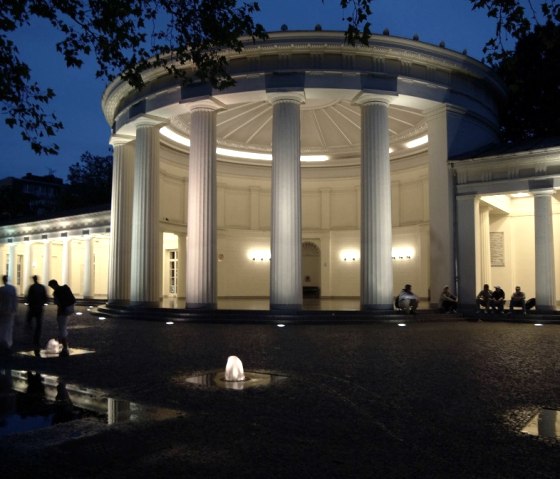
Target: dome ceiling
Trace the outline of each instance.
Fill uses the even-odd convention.
[[[360,108],[349,101],[337,100],[329,102],[316,100],[301,105],[301,140],[302,154],[327,154],[332,156],[358,154],[360,147],[360,121],[361,115]],[[272,105],[266,101],[232,104],[217,114],[217,140],[219,146],[238,150],[258,152],[270,152],[272,137]],[[424,121],[424,117],[420,111],[402,106],[390,105],[389,110],[389,128],[391,143],[397,138],[408,138],[421,132]],[[178,121],[172,121],[172,126],[188,135],[190,131],[190,115],[185,115]]]

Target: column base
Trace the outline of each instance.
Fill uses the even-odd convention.
[[[270,306],[270,310],[275,310],[290,311],[290,310],[294,311],[298,311],[302,310],[302,304],[272,304],[271,302]]]
[[[215,303],[186,303],[185,308],[191,310],[195,310],[193,309],[200,310],[216,310],[217,308],[217,304]]]
[[[131,309],[145,309],[160,308],[161,306],[159,301],[130,301],[128,304],[128,308]]]
[[[361,306],[361,310],[364,311],[391,311],[395,308],[394,307],[392,303],[388,303],[390,304],[362,304]]]

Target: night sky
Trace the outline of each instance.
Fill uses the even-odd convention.
[[[95,64],[91,60],[80,70],[66,69],[62,57],[55,51],[55,43],[61,37],[45,22],[36,22],[29,28],[18,31],[10,37],[17,42],[21,58],[31,66],[33,75],[43,88],[52,87],[57,94],[50,107],[66,127],[54,140],[60,147],[59,156],[38,156],[21,140],[18,132],[0,124],[0,179],[9,176],[21,177],[28,172],[38,175],[54,174],[65,179],[70,165],[79,161],[80,155],[87,151],[97,155],[110,155],[108,143],[110,130],[101,111],[101,99],[105,86],[104,81],[95,79]],[[381,34],[386,27],[391,35],[409,38],[418,33],[420,41],[437,44],[444,40],[447,48],[461,52],[466,49],[469,55],[481,60],[484,43],[494,34],[495,24],[483,11],[472,12],[469,0],[374,0],[371,21],[374,33]],[[270,31],[277,31],[285,23],[290,30],[311,30],[319,23],[324,30],[344,30],[343,13],[338,0],[279,0],[260,0],[262,12],[256,18]]]

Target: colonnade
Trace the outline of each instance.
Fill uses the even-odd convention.
[[[32,282],[32,275],[38,275],[41,282],[46,283],[56,275],[55,279],[61,284],[71,283],[71,270],[73,258],[73,237],[65,236],[64,237],[43,239],[39,240],[25,239],[20,242],[9,242],[7,250],[7,273],[12,284],[17,287],[18,294],[25,295]],[[82,298],[94,298],[94,264],[92,236],[81,236],[74,238],[84,244],[80,249],[84,259],[79,263],[83,264],[83,273],[79,287]],[[54,243],[61,246],[59,264],[53,265],[52,247]],[[23,242],[23,254],[19,255],[17,249]],[[38,245],[42,246],[42,250],[38,255],[35,251]],[[34,268],[36,263],[39,263],[39,268]]]
[[[159,220],[159,143],[158,132],[161,125],[150,119],[137,122],[135,148],[127,144],[134,138],[113,137],[114,154],[109,291],[109,303],[128,303],[134,306],[158,306],[160,293],[161,247]],[[272,91],[267,93],[273,113],[272,156],[272,183],[270,309],[300,309],[302,305],[301,260],[301,228],[300,109],[305,100],[304,91]],[[356,101],[362,111],[362,144],[361,153],[362,175],[361,242],[361,303],[363,309],[392,309],[391,206],[388,115],[389,97],[362,93]],[[216,162],[216,114],[224,106],[211,98],[189,104],[191,116],[187,222],[188,232],[186,255],[180,255],[179,270],[186,280],[186,308],[215,308],[217,303]]]
[[[457,197],[457,217],[461,219],[457,224],[458,252],[458,271],[459,297],[463,299],[462,303],[466,308],[474,305],[477,285],[489,282],[490,249],[489,240],[489,215],[487,210],[481,210],[479,195],[462,195]],[[551,311],[556,310],[556,290],[552,200],[555,191],[551,189],[536,189],[531,191],[534,200],[535,274],[536,303],[539,311]],[[481,266],[477,272],[477,265]]]

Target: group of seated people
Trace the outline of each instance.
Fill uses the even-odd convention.
[[[489,284],[484,284],[483,289],[478,293],[476,301],[478,309],[483,309],[485,313],[493,312],[503,314],[506,301],[505,298],[505,293],[500,286],[495,286],[494,291],[490,291]],[[534,298],[526,302],[526,296],[524,292],[522,292],[520,286],[516,286],[513,294],[511,295],[509,307],[510,314],[513,313],[513,309],[516,307],[520,307],[525,316],[527,310],[534,306]]]
[[[483,288],[478,294],[476,300],[477,308],[482,308],[485,313],[492,312],[503,314],[506,301],[505,297],[505,293],[500,286],[496,286],[493,292],[486,283]],[[406,284],[399,294],[395,299],[395,306],[408,314],[415,314],[419,301],[418,297],[412,292],[412,288],[410,284]],[[458,297],[451,292],[450,288],[446,285],[441,292],[439,300],[439,311],[445,313],[456,313],[458,305]],[[515,307],[520,307],[525,316],[527,309],[535,306],[535,299],[526,300],[525,292],[522,292],[520,286],[516,286],[514,292],[511,296],[509,307],[510,315]]]

